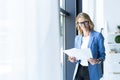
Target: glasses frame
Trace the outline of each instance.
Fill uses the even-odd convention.
[[[77,22],[77,25],[81,25],[80,26],[89,24],[89,21],[84,21],[82,22]]]

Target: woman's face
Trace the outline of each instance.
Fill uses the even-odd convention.
[[[89,21],[88,20],[81,17],[82,18],[78,18],[77,22],[77,26],[78,24],[80,28],[84,31],[88,31],[89,29]]]

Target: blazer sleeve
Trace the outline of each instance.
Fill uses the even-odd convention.
[[[103,35],[100,33],[99,32],[98,39],[98,46],[99,58],[103,60],[105,60],[105,54],[106,56],[105,52],[104,39]]]

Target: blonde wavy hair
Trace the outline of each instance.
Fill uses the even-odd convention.
[[[87,13],[79,13],[76,18],[76,27],[78,31],[78,34],[82,34],[83,32],[80,26],[80,25],[77,24],[79,18],[83,18],[89,21],[90,30],[94,30],[94,25],[92,21]]]

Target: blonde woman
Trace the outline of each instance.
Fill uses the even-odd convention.
[[[94,30],[94,25],[92,21],[87,13],[79,13],[76,18],[76,27],[78,31],[78,35],[75,38],[75,48],[82,49],[86,48],[90,48],[90,49],[92,53],[93,58],[91,58],[87,60],[88,62],[88,66],[84,65],[84,61],[80,60],[76,60],[76,58],[74,57],[69,56],[68,59],[71,62],[76,62],[75,72],[74,73],[73,80],[100,80],[101,76],[102,78],[103,72],[102,74],[102,69],[101,65],[105,59],[105,54],[104,39],[103,35],[101,33]]]

